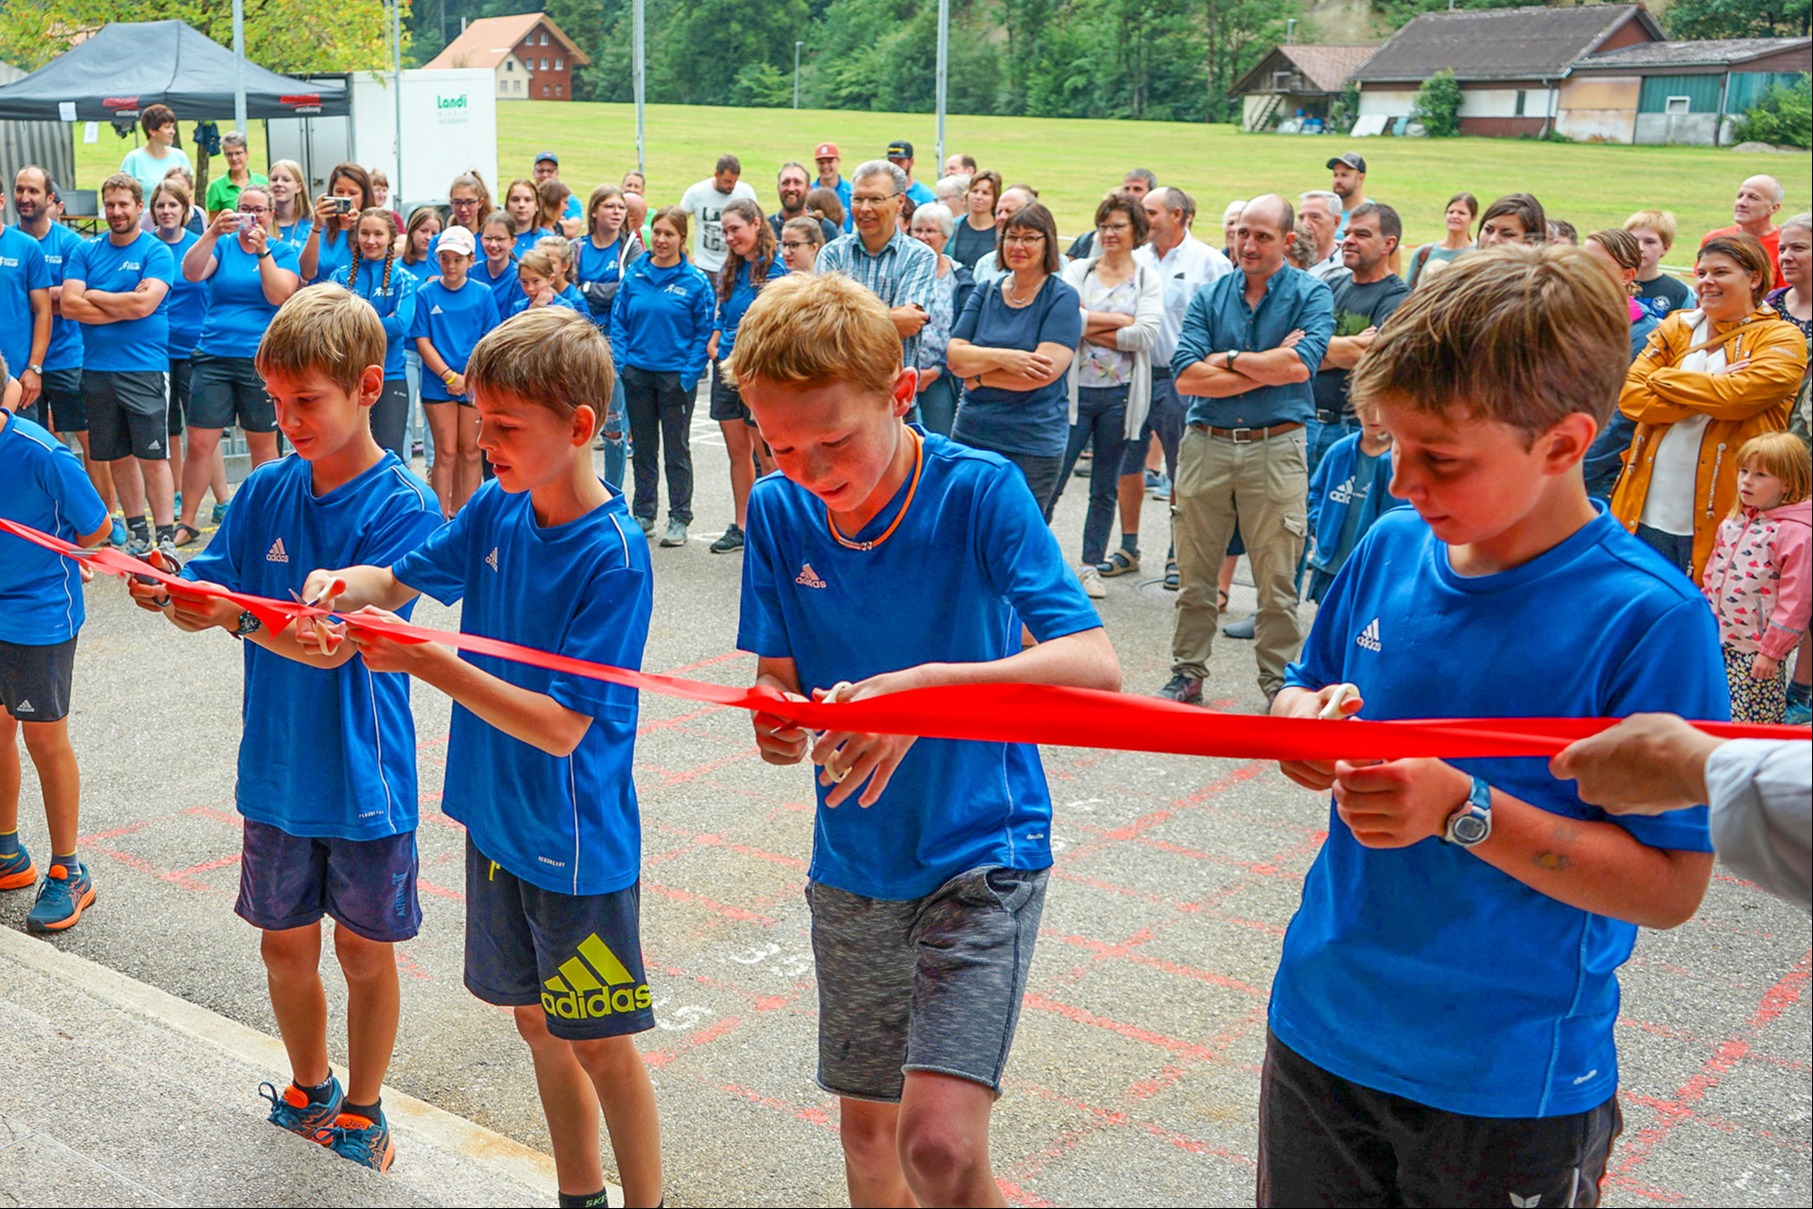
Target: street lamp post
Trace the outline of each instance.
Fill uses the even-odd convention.
[[[234,112],[236,129],[242,134],[246,131],[248,119],[244,72],[245,53],[243,0],[232,0],[232,20],[235,62],[235,79]]]
[[[392,178],[392,190],[398,206],[402,204],[405,198],[403,179],[403,102],[401,94],[401,31],[400,0],[388,0],[392,18],[393,96],[395,123],[395,135],[394,144],[396,160],[395,171]]]
[[[945,156],[945,129],[949,52],[949,0],[939,0],[937,37],[936,80],[935,96],[936,106],[936,156],[941,172]]]
[[[645,107],[645,41],[644,0],[634,0],[633,11],[633,89],[636,113],[636,156],[637,170],[646,180],[644,111]]]
[[[803,41],[796,40],[794,44],[793,102],[793,109],[798,110],[800,103],[800,58]]]

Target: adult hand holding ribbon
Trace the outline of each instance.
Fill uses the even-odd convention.
[[[857,701],[805,701],[764,687],[742,688],[613,667],[472,634],[454,633],[359,613],[335,613],[297,601],[279,601],[188,581],[110,548],[88,550],[0,517],[0,530],[109,574],[152,578],[179,592],[225,598],[275,631],[297,618],[330,618],[404,642],[429,642],[682,699],[764,713],[808,729],[1137,751],[1253,760],[1389,760],[1411,758],[1551,757],[1572,742],[1613,726],[1617,719],[1559,718],[1496,718],[1372,721],[1349,719],[1333,726],[1322,720],[1219,713],[1156,698],[1050,685],[991,684],[911,689]],[[1806,739],[1805,728],[1696,721],[1697,727],[1719,738]]]

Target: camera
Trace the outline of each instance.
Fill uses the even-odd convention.
[[[335,213],[342,215],[350,214],[354,208],[354,199],[338,196],[329,197],[330,207]]]

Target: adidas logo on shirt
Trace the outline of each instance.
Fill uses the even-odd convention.
[[[445,313],[442,307],[437,303],[431,307],[430,315],[441,315]]]
[[[1377,653],[1382,651],[1379,620],[1375,617],[1365,627],[1356,639],[1356,644],[1364,649]]]
[[[811,567],[809,563],[805,563],[799,575],[795,579],[796,584],[816,589],[827,589],[828,585]]]
[[[639,984],[609,947],[594,933],[578,944],[576,955],[558,967],[560,973],[545,982],[541,998],[544,1010],[549,1016],[570,1020],[587,1020],[646,1009],[651,1005],[651,993],[646,983]]]
[[[1352,501],[1354,489],[1354,481],[1351,476],[1330,492],[1328,498],[1332,502],[1340,504],[1348,504]]]
[[[485,557],[485,563],[495,572],[500,571],[499,560],[499,552],[497,547],[494,547],[492,551]]]
[[[266,560],[272,563],[286,563],[290,560],[280,537],[275,540],[267,553]]]
[[[13,712],[17,714],[35,713],[35,708],[29,700],[23,700],[13,707]]]

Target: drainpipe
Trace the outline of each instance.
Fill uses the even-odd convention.
[[[1544,86],[1544,106],[1545,110],[1543,127],[1540,137],[1545,138],[1552,132],[1556,106],[1558,105],[1558,98],[1553,86],[1553,81],[1546,77],[1538,77]]]
[[[1731,74],[1728,69],[1721,77],[1720,93],[1713,135],[1713,147],[1720,147],[1729,93]]]

